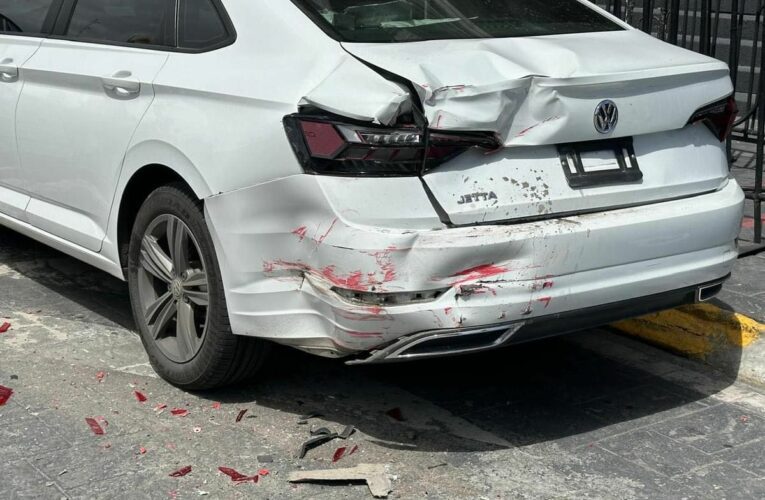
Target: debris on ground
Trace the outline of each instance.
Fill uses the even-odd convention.
[[[274,461],[273,456],[269,455],[261,455],[257,456],[258,463],[270,463]]]
[[[138,402],[143,403],[147,401],[148,399],[146,395],[141,392],[135,389],[134,393],[135,397]]]
[[[156,414],[162,414],[167,407],[167,404],[162,403],[158,403],[154,408],[154,411],[158,413]]]
[[[89,418],[85,418],[86,423],[87,423],[92,431],[95,435],[104,435],[105,433],[104,429],[103,428],[96,419],[88,417]]]
[[[247,412],[249,410],[245,409],[241,409],[243,410],[240,410],[235,420],[237,424],[238,423],[243,419],[243,418]]]
[[[14,391],[10,388],[3,386],[0,385],[0,406],[1,406],[5,405],[12,395]]]
[[[335,463],[337,462],[345,456],[347,449],[347,447],[341,447],[337,449],[333,455],[332,462]]]
[[[331,430],[325,427],[310,430],[311,437],[302,444],[298,456],[300,459],[304,458],[308,451],[321,445],[329,442],[335,439],[339,438],[344,440],[349,438],[355,430],[354,426],[349,425],[345,427],[341,433],[332,432]]]
[[[217,410],[221,408],[221,403],[219,402],[213,402],[211,406],[212,408]]]
[[[139,454],[143,455],[147,453],[147,449],[144,447],[140,447],[139,450]]]
[[[174,416],[184,417],[188,415],[190,410],[178,408],[173,408],[170,413]]]
[[[192,466],[186,466],[184,467],[179,469],[169,474],[170,477],[173,477],[178,478],[183,477],[189,474],[192,470]]]
[[[4,323],[0,324],[0,333],[4,333],[8,331],[11,327],[12,326],[11,324],[7,322],[2,322]]]
[[[104,371],[98,371],[96,374],[96,380],[100,383],[102,382],[107,375],[108,374]]]
[[[392,489],[391,481],[386,472],[385,465],[381,464],[361,464],[353,468],[306,471],[296,471],[291,473],[289,477],[289,481],[294,483],[319,482],[342,482],[346,483],[353,482],[365,482],[368,486],[372,495],[376,498],[384,498],[388,496]]]
[[[240,483],[249,482],[258,483],[260,475],[256,474],[252,476],[247,476],[238,472],[234,469],[226,467],[219,467],[218,470],[222,473],[230,477],[232,481],[236,483]]]

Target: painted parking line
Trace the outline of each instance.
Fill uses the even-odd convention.
[[[735,348],[747,348],[756,342],[765,332],[765,325],[744,315],[722,309],[712,304],[699,304],[679,308],[620,322],[613,325],[618,330],[688,356],[704,359],[714,352]]]

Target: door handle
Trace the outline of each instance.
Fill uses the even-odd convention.
[[[116,99],[126,100],[135,98],[139,96],[141,91],[141,84],[139,80],[133,77],[131,72],[127,71],[120,71],[109,77],[103,77],[102,82],[103,86],[106,91],[107,95]]]
[[[14,82],[18,79],[19,75],[19,70],[17,66],[13,63],[13,59],[7,58],[0,61],[0,81],[6,83],[10,83]]]

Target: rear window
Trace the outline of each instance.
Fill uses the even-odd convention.
[[[502,38],[622,30],[620,26],[577,0],[393,0],[389,1],[371,0],[295,0],[312,19],[341,41],[382,43],[391,42],[405,42],[440,39],[489,38]]]

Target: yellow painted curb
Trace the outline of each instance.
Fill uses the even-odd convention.
[[[711,304],[697,304],[621,322],[611,325],[619,330],[689,356],[705,358],[712,353],[722,349],[745,348],[754,343],[765,331],[765,325],[743,315],[725,310]]]

